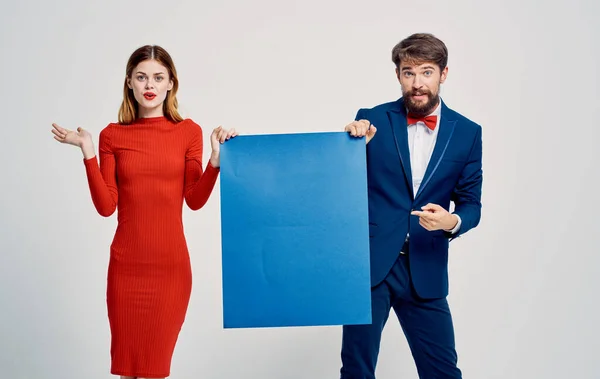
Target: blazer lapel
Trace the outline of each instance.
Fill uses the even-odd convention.
[[[441,116],[438,134],[433,152],[426,170],[423,180],[415,197],[415,200],[422,194],[425,188],[430,181],[431,177],[435,174],[442,159],[447,149],[454,131],[456,120],[451,117],[451,115],[446,106],[442,100]]]
[[[408,143],[408,134],[406,114],[404,108],[403,100],[401,99],[396,102],[397,106],[387,111],[387,113],[390,123],[396,149],[398,153],[399,157],[411,195],[414,199],[411,165],[409,148]]]

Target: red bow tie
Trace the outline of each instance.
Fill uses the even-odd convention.
[[[407,118],[408,123],[409,125],[414,124],[415,124],[419,121],[420,121],[424,122],[427,127],[431,130],[433,131],[435,128],[437,124],[437,117],[436,115],[432,115],[424,117],[419,117],[412,115],[409,114]]]

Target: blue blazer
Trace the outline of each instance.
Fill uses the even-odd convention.
[[[417,194],[413,192],[406,112],[402,98],[394,102],[382,104],[370,109],[359,109],[355,120],[366,119],[377,128],[377,133],[367,145],[367,167],[368,185],[371,285],[375,286],[383,281],[395,263],[408,234],[410,270],[413,286],[418,296],[425,299],[442,298],[448,296],[448,254],[449,242],[478,225],[481,213],[482,165],[482,149],[481,126],[452,110],[442,101],[440,124],[436,143],[423,180]],[[419,217],[410,215],[412,210],[419,210],[428,203],[435,203],[448,210],[452,200],[456,206],[454,212],[460,216],[462,223],[459,231],[453,235],[443,231],[428,231],[419,224]]]

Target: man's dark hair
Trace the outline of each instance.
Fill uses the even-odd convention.
[[[446,67],[448,59],[448,51],[446,45],[439,39],[433,35],[428,33],[416,33],[400,41],[392,50],[392,60],[398,69],[401,64],[422,64],[426,62],[432,62],[438,65],[441,71]]]

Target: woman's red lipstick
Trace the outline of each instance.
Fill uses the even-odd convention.
[[[144,96],[147,100],[151,100],[155,98],[156,96],[157,95],[151,92],[146,92],[145,94],[144,92]]]

